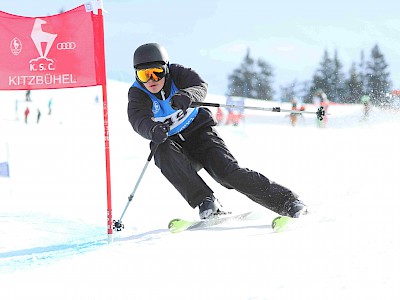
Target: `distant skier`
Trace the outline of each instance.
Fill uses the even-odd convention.
[[[233,98],[229,97],[228,96],[226,103],[228,105],[232,105],[236,107],[232,108],[228,108],[228,116],[225,125],[228,125],[233,124],[234,126],[238,126],[241,120],[244,119],[244,108],[243,110],[244,102],[244,98],[242,98],[234,100]]]
[[[368,95],[363,95],[360,100],[363,105],[363,119],[364,121],[368,119],[370,112],[371,108],[370,101],[370,96]]]
[[[222,120],[223,122],[224,116],[224,115],[221,108],[219,107],[218,106],[216,113],[216,119],[218,124],[221,124]]]
[[[234,189],[247,196],[255,202],[279,214],[293,217],[297,217],[306,212],[306,206],[292,191],[268,179],[262,174],[240,166],[215,129],[216,122],[210,110],[203,107],[190,107],[192,101],[203,101],[207,93],[207,85],[195,71],[178,64],[170,64],[166,49],[158,43],[150,43],[139,46],[134,53],[133,63],[137,79],[129,89],[128,116],[133,129],[143,137],[152,141],[150,145],[152,149],[159,145],[154,155],[155,163],[162,173],[179,192],[192,208],[199,207],[199,215],[201,219],[206,219],[216,215],[224,213],[212,190],[197,173],[202,167],[219,183],[229,189]]]
[[[19,101],[17,98],[15,101],[15,113],[16,119],[17,121],[19,120],[18,113],[19,105]]]
[[[53,100],[51,97],[48,102],[48,115],[51,115],[52,111]]]
[[[31,90],[27,90],[25,96],[26,103],[27,102],[31,102]]]
[[[300,113],[292,112],[294,113],[290,113],[289,118],[290,116],[290,122],[293,127],[295,127],[297,123],[299,117],[300,115],[303,119],[304,118],[302,114]],[[296,98],[293,97],[290,102],[291,102],[292,105],[291,110],[294,111],[298,111],[296,110],[303,111],[304,111],[306,107],[302,106],[299,109],[297,106],[297,102]]]
[[[39,108],[37,108],[37,125],[39,123],[41,116],[41,112]]]
[[[25,120],[25,124],[29,123],[28,122],[28,117],[30,113],[29,107],[27,106],[24,112]]]
[[[327,126],[327,122],[328,118],[327,115],[328,113],[329,101],[326,94],[320,89],[314,93],[313,98],[314,99],[312,99],[315,106],[320,107],[322,106],[324,110],[325,114],[324,118],[321,121],[318,117],[316,120],[318,129],[319,128],[324,128]]]

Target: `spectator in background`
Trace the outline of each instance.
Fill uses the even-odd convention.
[[[31,100],[31,92],[32,91],[28,90],[26,92],[26,102],[30,102]]]
[[[221,108],[219,106],[217,109],[216,115],[216,119],[219,125],[223,120],[224,116],[224,115]]]
[[[317,127],[320,128],[324,128],[326,127],[328,118],[327,117],[328,111],[329,101],[326,94],[320,89],[318,89],[313,95],[313,104],[318,107],[322,106],[323,107],[325,111],[325,115],[323,119],[322,120],[316,119],[317,121]]]
[[[41,116],[41,112],[39,108],[37,108],[37,125],[39,123]]]
[[[363,95],[360,100],[363,105],[363,119],[364,121],[368,119],[371,107],[370,104],[370,96],[368,95]]]
[[[233,122],[234,117],[234,113],[232,108],[230,107],[226,107],[227,113],[228,113],[227,118],[225,124],[226,125],[228,125]],[[226,105],[233,105],[233,101],[231,97],[227,97],[226,101]]]
[[[327,126],[328,117],[328,113],[329,101],[326,94],[323,91],[321,94],[321,98],[322,100],[321,105],[323,108],[325,112],[325,114],[324,118],[320,121],[321,125],[322,128],[326,128]]]
[[[227,105],[231,105],[234,107],[229,107],[227,108],[228,112],[228,116],[225,125],[229,125],[232,124],[235,126],[239,125],[240,121],[244,118],[243,114],[244,110],[243,105],[244,107],[244,98],[236,99],[234,99],[230,97],[228,97],[226,103]]]
[[[52,107],[53,101],[52,103],[53,99],[51,97],[48,102],[48,115],[51,115],[52,111]]]
[[[302,114],[300,113],[293,112],[289,114],[291,124],[294,128],[296,126],[298,119],[299,115],[300,116],[304,118]],[[304,106],[301,106],[299,109],[297,106],[297,100],[294,96],[290,101],[292,105],[291,110],[295,111],[300,110],[298,111],[303,111],[305,110]]]
[[[28,118],[30,111],[28,106],[27,106],[24,112],[25,118],[25,124],[29,123],[28,122]]]
[[[15,112],[16,120],[19,120],[18,115],[19,101],[17,98],[15,101]]]

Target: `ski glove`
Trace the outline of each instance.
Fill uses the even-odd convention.
[[[186,112],[192,102],[192,101],[189,96],[183,93],[177,92],[172,98],[170,103],[172,108],[177,110],[180,109],[182,110],[185,115],[186,113]]]
[[[166,141],[168,137],[169,127],[169,126],[163,123],[157,123],[156,125],[152,127],[151,132],[152,139],[151,137],[151,139],[154,143],[159,144],[160,144]]]

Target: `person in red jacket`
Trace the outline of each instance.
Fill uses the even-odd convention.
[[[216,119],[219,125],[223,120],[224,118],[224,115],[221,108],[219,107],[218,106],[216,113]]]
[[[291,217],[298,217],[307,211],[306,205],[289,189],[270,180],[262,174],[247,168],[240,167],[237,161],[215,129],[217,123],[209,109],[202,107],[191,107],[192,101],[201,102],[206,98],[208,84],[193,70],[178,64],[170,64],[168,53],[162,45],[155,43],[148,43],[138,47],[134,53],[133,62],[136,78],[128,93],[128,106],[127,111],[130,123],[135,131],[143,137],[151,141],[150,145],[152,149],[158,145],[154,155],[155,164],[166,178],[177,190],[192,208],[198,208],[200,218],[205,219],[224,213],[212,190],[199,175],[198,171],[203,168],[209,173],[211,177],[223,186],[229,189],[234,189],[245,195],[253,201],[279,214]]]
[[[296,126],[298,119],[301,116],[303,119],[303,115],[300,113],[293,112],[289,114],[291,124],[294,128]],[[292,105],[291,108],[292,111],[304,111],[305,109],[305,107],[303,105],[299,107],[297,101],[295,97],[293,97],[290,102],[291,102]]]
[[[30,111],[28,106],[27,106],[24,112],[25,118],[25,124],[29,123],[28,122],[28,118]]]

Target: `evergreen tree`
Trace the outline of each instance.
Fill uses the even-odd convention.
[[[343,65],[340,61],[338,57],[338,53],[336,49],[335,51],[334,58],[332,64],[333,62],[333,72],[331,80],[331,87],[332,85],[331,95],[328,95],[328,99],[330,99],[334,101],[335,102],[341,102],[345,99],[346,95],[345,76],[342,70],[343,69]]]
[[[357,71],[356,65],[357,64],[353,63],[350,69],[349,74],[349,78],[347,79],[345,84],[346,88],[346,96],[344,100],[344,102],[349,103],[357,103],[360,101],[361,97],[364,93],[363,92],[363,84],[361,78],[360,80],[360,75]]]
[[[269,64],[261,59],[255,60],[250,57],[250,50],[248,49],[247,53],[239,68],[235,69],[232,74],[228,76],[229,83],[227,96],[235,96],[259,99],[272,99],[274,92],[272,88],[273,69]]]
[[[341,102],[344,97],[346,93],[345,86],[345,77],[342,71],[342,64],[339,59],[336,51],[333,59],[331,59],[327,50],[325,50],[322,60],[320,64],[320,68],[316,72],[313,78],[310,93],[311,94],[318,90],[322,90],[327,96],[330,101]]]
[[[311,94],[318,90],[323,90],[328,96],[329,97],[331,93],[330,94],[331,88],[330,79],[332,75],[333,71],[332,66],[332,61],[330,58],[327,50],[325,50],[324,53],[322,60],[320,64],[320,67],[313,76],[311,90]]]
[[[272,81],[273,75],[273,70],[271,66],[266,62],[259,58],[257,61],[258,72],[255,74],[252,86],[254,91],[253,98],[260,99],[265,99],[272,100],[274,92],[272,88],[273,80]]]
[[[239,68],[234,69],[233,73],[228,77],[230,82],[228,87],[229,91],[227,95],[229,96],[233,96],[248,97],[248,87],[250,86],[250,82],[251,75],[253,71],[254,60],[250,57],[249,48],[244,59]]]
[[[343,66],[340,61],[336,49],[333,59],[331,59],[327,50],[325,50],[320,64],[311,81],[305,81],[300,88],[296,80],[286,86],[280,86],[282,99],[287,101],[294,96],[301,98],[303,102],[307,103],[312,101],[312,95],[317,91],[324,91],[330,101],[353,103],[358,103],[362,95],[369,95],[373,104],[387,104],[386,95],[390,92],[392,84],[390,80],[390,74],[387,70],[388,66],[378,46],[376,44],[371,51],[370,61],[365,61],[364,51],[361,51],[360,60],[357,70],[357,66],[354,62],[350,68],[348,79],[342,71]],[[272,88],[273,70],[269,64],[261,59],[255,60],[251,57],[249,48],[239,68],[235,69],[229,77],[228,96],[246,97],[260,99],[272,99],[274,92]]]
[[[381,53],[378,45],[375,45],[371,51],[370,61],[367,62],[367,85],[371,99],[373,104],[379,104],[385,102],[385,94],[389,92],[391,88],[390,74],[387,70],[388,66],[386,62],[382,53]]]
[[[299,91],[300,98],[303,103],[311,103],[312,101],[312,95],[311,91],[312,91],[311,85],[312,85],[311,81],[304,81],[300,83],[301,85]]]
[[[293,98],[298,96],[298,84],[297,80],[295,80],[292,82],[285,86],[280,86],[280,90],[281,100],[285,102],[289,102]]]
[[[364,51],[362,49],[360,56],[359,71],[358,76],[362,86],[362,91],[363,95],[365,95],[369,94],[368,90],[367,77],[366,72],[367,74],[366,68],[366,64]]]

